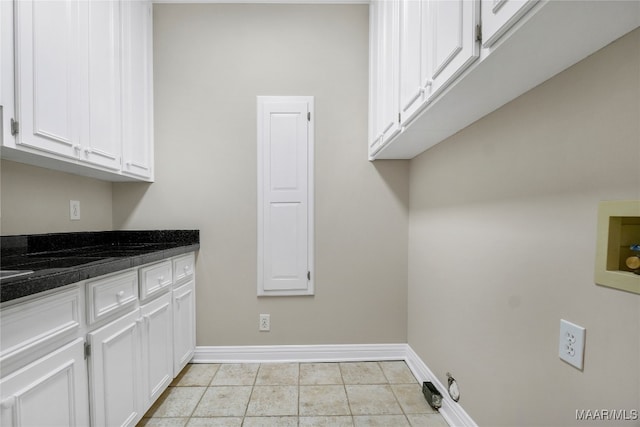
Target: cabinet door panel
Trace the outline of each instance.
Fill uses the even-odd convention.
[[[258,295],[290,292],[304,294],[312,293],[313,289],[307,275],[312,263],[312,216],[310,212],[313,183],[311,179],[312,159],[313,129],[307,117],[313,110],[313,99],[308,97],[284,98],[270,98],[258,97],[258,147],[259,169],[258,276]]]
[[[88,91],[84,91],[81,99],[83,106],[82,112],[83,116],[81,136],[82,153],[80,153],[80,160],[115,170],[120,170],[121,143],[120,108],[120,54],[119,1],[88,1],[80,3],[80,14],[87,19],[80,19],[82,33],[89,36],[80,40],[80,55],[82,67],[86,67],[87,71],[81,74],[89,79],[87,83]]]
[[[430,56],[429,75],[431,82],[431,90],[430,99],[436,96],[444,89],[470,65],[479,55],[479,44],[475,39],[475,29],[478,22],[478,0],[435,0],[429,2],[429,21],[431,28],[431,39],[429,47]]]
[[[78,2],[72,1],[33,1],[26,0],[15,2],[16,24],[15,34],[16,42],[16,114],[21,128],[17,138],[17,144],[68,157],[76,157],[75,147],[79,139],[77,128],[79,120],[78,61],[75,42],[78,38],[78,28],[76,19]]]
[[[171,294],[169,293],[141,307],[141,314],[144,320],[143,341],[143,361],[142,366],[144,370],[144,396],[145,408],[150,406],[160,395],[170,383],[173,377],[173,337],[171,301]]]
[[[0,380],[0,388],[2,395],[0,407],[1,415],[0,424],[4,426],[75,426],[80,427],[89,425],[89,406],[87,396],[87,374],[84,361],[84,339],[78,339]]]
[[[382,94],[382,72],[381,68],[383,51],[382,46],[383,41],[382,6],[381,2],[373,0],[370,4],[369,11],[370,27],[369,81],[369,150],[370,154],[374,154],[382,141],[382,105],[383,101]]]
[[[123,111],[122,117],[123,159],[123,173],[148,179],[152,177],[152,161],[153,157],[152,132],[152,45],[152,27],[151,4],[147,1],[133,0],[122,3],[122,49],[123,73],[122,77]]]
[[[135,311],[87,335],[91,347],[91,353],[89,367],[91,382],[91,389],[92,425],[109,426],[123,426],[134,425],[141,417],[141,395],[140,386],[141,363],[139,322],[138,318],[139,312]]]
[[[383,143],[391,139],[398,134],[400,130],[399,109],[399,3],[396,1],[382,1],[379,6],[381,14],[382,34],[382,49],[379,58],[380,75],[381,87],[379,105],[381,106],[380,125]]]
[[[195,297],[194,282],[191,281],[173,291],[174,345],[174,378],[178,374],[191,359],[195,349]]]
[[[423,105],[425,98],[426,69],[422,60],[428,55],[425,48],[423,33],[429,30],[423,16],[423,10],[427,8],[427,0],[403,0],[400,4],[400,103],[401,122],[403,123],[411,117]]]
[[[482,11],[483,39],[483,47],[490,47],[537,2],[539,0],[482,0]]]

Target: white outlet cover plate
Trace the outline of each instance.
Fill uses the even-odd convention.
[[[76,200],[70,200],[70,220],[80,220],[80,202]]]
[[[586,330],[582,327],[565,320],[561,318],[560,325],[559,348],[559,357],[563,360],[575,367],[581,370],[583,369],[585,334]]]
[[[270,315],[268,314],[260,314],[259,317],[259,331],[267,332],[270,331]]]

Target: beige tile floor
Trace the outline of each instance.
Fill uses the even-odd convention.
[[[386,361],[382,362],[236,364],[192,364],[187,366],[146,414],[138,426],[153,427],[242,426],[328,426],[439,427],[448,427],[441,415],[429,407],[421,392],[421,386],[403,361]]]

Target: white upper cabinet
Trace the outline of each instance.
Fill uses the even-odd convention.
[[[480,49],[479,43],[476,39],[476,28],[479,18],[479,0],[394,0],[390,1],[376,1],[371,4],[371,65],[370,111],[371,117],[369,147],[369,152],[372,157],[391,140],[404,131],[404,127],[435,97],[442,91],[474,61],[478,58]]]
[[[381,141],[381,134],[379,129],[380,93],[380,72],[379,68],[380,42],[381,26],[378,21],[380,14],[379,7],[380,3],[376,2],[371,2],[369,8],[369,111],[368,134],[368,140],[369,152],[372,153],[376,151]]]
[[[119,3],[108,1],[33,1],[25,0],[16,2],[16,37],[17,122],[21,125],[15,139],[18,146],[24,146],[113,170],[120,170],[121,143],[120,130],[119,32]]]
[[[2,61],[3,72],[2,89],[2,104],[15,103],[15,111],[10,132],[3,132],[2,158],[113,181],[151,180],[153,176],[151,25],[151,3],[147,0],[108,1],[92,0],[55,0],[49,1],[21,0],[14,2],[15,26],[11,35],[4,27],[7,20],[3,18],[3,34],[15,37],[15,52],[6,51],[3,42]],[[11,85],[4,78],[12,64],[15,68],[15,93],[11,101],[5,89]]]
[[[483,28],[483,47],[490,47],[516,22],[532,7],[533,7],[538,0],[482,0],[482,9],[481,16]]]
[[[476,27],[479,23],[479,2],[475,0],[433,0],[428,2],[428,19],[426,27],[429,59],[428,60],[429,97],[432,98],[436,96],[443,90],[473,62],[479,57],[479,42],[476,38]]]
[[[428,21],[428,0],[401,0],[400,5],[400,110],[401,123],[407,122],[424,104],[427,100],[427,91],[431,83],[428,73],[428,32],[429,28]]]
[[[380,118],[380,128],[383,144],[395,136],[400,130],[399,105],[399,71],[398,67],[399,59],[399,5],[397,1],[380,1],[380,18],[383,30],[382,29],[381,51],[379,55],[380,79],[381,83],[380,98],[381,105]]]
[[[134,0],[123,2],[121,6],[122,26],[122,94],[123,98],[122,123],[123,157],[122,174],[147,179],[153,179],[153,151],[152,54],[152,7],[149,1]]]
[[[121,165],[122,142],[121,138],[120,83],[120,3],[116,1],[80,1],[80,22],[81,34],[88,34],[87,38],[81,37],[78,41],[80,45],[80,65],[82,86],[89,89],[81,92],[81,100],[82,128],[80,141],[81,149],[79,160],[114,170],[119,170]],[[85,85],[83,79],[88,79]]]
[[[585,0],[563,1],[516,0],[374,0],[370,5],[370,117],[368,146],[370,159],[408,159],[412,158],[630,31],[640,26],[640,4],[634,1]]]
[[[75,44],[79,37],[79,24],[76,18],[78,14],[79,3],[75,1],[25,1],[14,2],[16,27],[15,38],[16,118],[20,125],[20,130],[16,142],[20,146],[26,146],[67,157],[76,157],[80,148],[80,123],[81,117],[79,101],[79,65],[78,50]]]
[[[400,0],[400,121],[403,126],[412,119],[418,111],[443,90],[472,63],[478,58],[480,49],[475,30],[479,22],[479,1],[473,0]]]
[[[370,151],[374,152],[400,132],[399,99],[400,82],[398,65],[400,56],[399,33],[399,5],[398,1],[373,0],[370,6],[371,10],[370,20],[371,24],[371,53],[372,81],[370,107],[371,116],[370,129]]]

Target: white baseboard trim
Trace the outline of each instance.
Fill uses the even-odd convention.
[[[352,361],[399,360],[405,360],[407,344],[365,344],[363,345],[286,345],[264,346],[221,346],[197,347],[191,363],[255,363],[278,362],[329,362]]]
[[[407,351],[405,361],[412,372],[421,384],[425,381],[430,381],[438,390],[443,396],[442,405],[439,411],[450,426],[473,427],[479,427],[466,412],[459,403],[455,402],[449,395],[447,389],[438,379],[428,367],[409,345],[407,345]]]
[[[401,344],[367,344],[345,345],[286,345],[264,346],[197,346],[191,363],[264,363],[287,362],[337,362],[362,361],[404,360],[416,378],[420,383],[430,380],[443,396],[443,402],[440,412],[450,426],[473,427],[479,427],[459,404],[451,399],[446,389],[433,373],[407,343]]]

